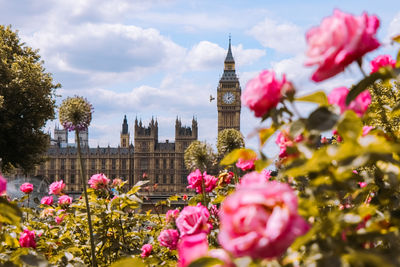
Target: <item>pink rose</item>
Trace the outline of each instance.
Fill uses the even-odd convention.
[[[223,248],[231,253],[236,257],[248,256],[259,259],[277,257],[284,253],[296,238],[308,232],[309,226],[303,218],[298,215],[297,208],[297,197],[289,185],[273,181],[266,183],[240,187],[236,192],[228,196],[222,204],[220,215],[220,225],[219,242]]]
[[[334,76],[343,71],[346,66],[359,59],[365,54],[375,49],[381,45],[375,37],[376,32],[380,22],[376,16],[369,16],[365,13],[358,17],[342,12],[339,10],[335,10],[333,16],[325,18],[319,27],[315,27],[309,30],[306,35],[306,39],[309,47],[307,53],[308,59],[305,64],[308,66],[315,65],[319,66],[310,79],[314,81],[319,82]]]
[[[359,184],[360,188],[363,188],[367,186],[367,183],[365,182],[358,182],[358,186]]]
[[[32,192],[33,190],[33,185],[29,183],[24,183],[20,186],[20,190],[26,194],[28,194]]]
[[[53,203],[53,197],[51,196],[46,196],[41,199],[41,204],[48,205],[52,205]]]
[[[333,90],[332,90],[328,96],[328,100],[329,104],[336,105],[340,107],[341,113],[345,112],[347,110],[352,110],[361,118],[368,108],[368,107],[371,102],[371,97],[369,91],[367,90],[364,91],[360,94],[347,106],[346,105],[346,98],[350,90],[345,87],[340,87]]]
[[[67,195],[63,195],[59,197],[58,202],[61,205],[68,205],[72,203],[72,198]]]
[[[296,137],[294,141],[292,139],[289,134],[286,130],[283,130],[279,132],[275,142],[279,147],[280,148],[279,157],[280,159],[286,158],[290,156],[294,157],[298,155],[298,154],[297,150],[289,152],[288,154],[287,148],[289,147],[290,148],[295,147],[295,143],[303,141],[304,139],[303,135],[300,134],[300,135]]]
[[[255,164],[254,163],[255,159],[251,160],[244,160],[241,158],[240,157],[236,164],[237,167],[244,171],[251,170],[255,168]]]
[[[271,171],[266,169],[263,169],[261,173],[265,176],[265,177],[268,182],[271,177]]]
[[[219,214],[219,210],[217,206],[213,204],[212,204],[210,208],[210,214],[214,216],[215,217],[217,217]]]
[[[197,234],[197,233],[204,232],[209,233],[212,227],[208,221],[210,216],[209,212],[207,208],[198,203],[197,206],[186,206],[180,213],[176,221],[177,228],[179,229],[181,236]]]
[[[218,178],[217,178],[213,176],[209,175],[205,172],[204,171],[203,176],[198,168],[196,170],[189,174],[189,176],[187,177],[189,185],[188,184],[187,188],[191,188],[196,190],[197,193],[202,193],[202,181],[204,178],[205,190],[206,192],[210,192],[217,186]]]
[[[57,216],[55,217],[55,221],[58,225],[59,224],[63,221],[67,214],[66,214],[64,209],[62,209],[57,212]]]
[[[54,216],[55,209],[51,208],[46,208],[48,209],[44,209],[41,214],[40,217],[45,218],[50,216]]]
[[[390,55],[379,55],[370,62],[371,70],[371,74],[378,71],[380,67],[392,66],[390,67],[395,68],[396,62]]]
[[[178,216],[180,211],[178,210],[180,209],[176,209],[172,210],[169,210],[167,211],[165,219],[166,223],[169,223],[175,221],[175,220]]]
[[[0,195],[1,195],[5,192],[6,192],[7,185],[7,181],[0,173]]]
[[[282,88],[287,83],[284,74],[282,78],[282,81],[278,81],[275,77],[274,71],[264,70],[259,75],[248,82],[245,90],[241,97],[241,102],[251,110],[255,112],[255,117],[262,117],[278,104],[281,99],[282,95]]]
[[[160,245],[168,248],[171,250],[175,250],[177,247],[179,239],[179,233],[177,230],[173,229],[166,229],[168,230],[163,230],[158,237],[158,242],[159,240]]]
[[[120,186],[123,182],[122,179],[118,178],[114,179],[113,178],[112,185],[114,187]]]
[[[185,201],[189,198],[188,197],[186,194],[182,196],[182,200]]]
[[[92,188],[97,190],[100,189],[107,187],[108,184],[110,180],[103,174],[101,172],[100,174],[96,174],[92,176],[91,177],[88,182],[88,183],[90,186]]]
[[[239,185],[237,187],[238,189],[243,187],[254,186],[252,185],[258,186],[259,184],[263,185],[267,183],[268,181],[267,176],[266,178],[265,174],[259,173],[255,171],[254,171],[244,175],[241,180]]]
[[[178,245],[178,267],[185,267],[195,260],[199,258],[207,255],[208,247],[207,233],[199,233],[194,235],[190,235],[182,237]]]
[[[363,137],[369,134],[370,131],[374,129],[374,127],[372,126],[363,126],[362,131],[362,135]]]
[[[35,231],[29,231],[28,229],[24,229],[24,230],[19,239],[20,246],[23,247],[29,247],[36,248],[35,235]]]
[[[146,244],[142,246],[141,251],[142,251],[141,256],[143,258],[147,257],[151,254],[152,250],[152,245],[150,244]]]
[[[50,184],[49,189],[49,194],[59,195],[63,190],[65,187],[65,183],[64,185],[63,180],[59,180],[61,181],[52,182],[54,183]]]

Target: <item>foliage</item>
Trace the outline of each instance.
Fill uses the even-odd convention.
[[[225,129],[218,133],[217,144],[218,155],[223,156],[232,151],[236,149],[244,147],[244,140],[242,134],[238,131],[234,129]]]
[[[46,73],[37,50],[34,50],[20,41],[17,32],[12,31],[10,26],[7,27],[0,25],[0,96],[2,104],[0,104],[0,157],[3,163],[3,169],[6,169],[12,165],[27,170],[32,169],[35,164],[41,161],[41,154],[45,152],[49,142],[47,134],[43,132],[42,128],[48,120],[53,118],[55,105],[54,96],[54,92],[60,85],[54,84],[50,73]]]
[[[193,141],[188,147],[185,151],[184,158],[185,165],[187,169],[192,170],[198,168],[202,170],[209,168],[215,165],[216,157],[215,153],[213,152],[213,148],[208,144],[204,142],[197,141]]]

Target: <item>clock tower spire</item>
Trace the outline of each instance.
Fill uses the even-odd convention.
[[[235,71],[235,62],[232,54],[231,45],[231,38],[229,35],[229,45],[227,55],[224,62],[224,71],[218,85],[217,92],[217,99],[218,121],[218,132],[223,130],[232,128],[240,131],[240,119],[241,103],[240,99],[241,95],[241,89],[239,81]]]

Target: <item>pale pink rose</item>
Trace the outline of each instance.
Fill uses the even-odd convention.
[[[288,148],[294,147],[296,142],[300,142],[304,140],[304,138],[301,134],[295,138],[295,141],[293,141],[289,134],[286,130],[283,130],[278,133],[275,143],[280,147],[279,158],[281,158],[281,159],[289,157],[289,156],[294,157],[298,155],[298,152],[292,152],[288,153],[287,148],[290,147]]]
[[[358,182],[358,183],[361,189],[362,188],[363,188],[367,186],[367,183],[365,182]]]
[[[2,195],[5,191],[6,193],[7,185],[7,181],[0,173],[0,195]]]
[[[267,183],[247,186],[243,186],[234,193],[228,196],[222,204],[220,215],[220,225],[219,242],[223,248],[231,253],[236,257],[249,256],[255,259],[272,258],[281,256],[297,237],[303,235],[309,230],[309,226],[303,218],[298,215],[297,206],[297,198],[294,192],[288,184],[273,181]]]
[[[20,190],[26,194],[28,194],[32,192],[33,190],[33,185],[29,183],[24,183],[20,186]]]
[[[186,206],[180,213],[176,221],[177,228],[179,229],[181,237],[187,235],[191,235],[196,234],[202,232],[209,233],[212,227],[208,220],[210,216],[208,209],[199,203],[198,202],[197,206]]]
[[[358,171],[356,170],[351,171],[355,174],[358,174]]]
[[[90,186],[92,188],[97,190],[98,189],[106,188],[110,180],[103,174],[101,172],[100,174],[96,174],[92,176],[91,177],[88,182],[88,183]]]
[[[56,213],[58,213],[56,217],[55,216],[55,221],[58,225],[59,224],[63,221],[67,214],[63,212],[65,212],[65,210],[60,210]]]
[[[48,205],[52,205],[53,203],[53,197],[51,196],[46,196],[41,199],[41,204]]]
[[[362,135],[363,137],[369,134],[370,131],[374,129],[374,127],[372,126],[363,126],[362,131]]]
[[[142,251],[141,256],[143,258],[147,257],[151,254],[152,250],[152,245],[150,244],[146,244],[142,246],[141,251]]]
[[[72,198],[67,195],[63,195],[59,197],[58,202],[61,205],[68,205],[72,203]]]
[[[41,213],[40,217],[45,218],[50,216],[54,216],[55,209],[51,208],[46,208],[48,209],[44,209]]]
[[[163,230],[158,237],[158,242],[159,240],[160,245],[168,248],[171,250],[175,250],[177,247],[179,239],[179,233],[177,230],[173,229],[166,229],[168,230]]]
[[[35,231],[29,231],[28,229],[24,229],[23,233],[20,235],[19,242],[21,247],[29,247],[36,248],[35,233]]]
[[[208,242],[206,233],[200,233],[193,235],[189,235],[182,237],[178,245],[178,267],[185,267],[195,260],[202,257],[207,255],[208,249]]]
[[[245,90],[241,97],[242,103],[255,113],[255,117],[262,117],[278,104],[282,97],[282,88],[287,82],[284,74],[282,77],[282,81],[277,80],[275,76],[275,72],[271,70],[263,70],[259,75],[248,82]]]
[[[379,55],[370,62],[371,70],[371,74],[378,71],[380,67],[392,66],[390,67],[395,68],[396,62],[390,55]]]
[[[59,195],[63,190],[65,187],[65,183],[64,185],[63,180],[58,181],[54,182],[49,186],[49,194]]]
[[[123,182],[122,179],[118,178],[114,179],[113,178],[112,185],[114,187],[120,186]]]
[[[256,186],[256,187],[261,184],[262,185],[266,184],[268,181],[267,176],[266,178],[265,174],[259,173],[255,171],[254,171],[244,175],[240,181],[240,183],[237,187],[238,189],[243,187]]]
[[[380,22],[376,16],[368,16],[365,12],[360,16],[355,16],[342,12],[339,10],[334,10],[333,16],[325,18],[322,22],[320,26],[312,28],[307,32],[306,37],[308,48],[307,55],[308,59],[305,64],[308,66],[315,65],[319,66],[310,79],[314,81],[319,82],[334,76],[344,70],[344,68],[354,61],[358,60],[365,54],[375,49],[381,45],[375,37],[376,32]]]
[[[208,256],[219,259],[220,260],[223,262],[223,265],[216,265],[213,267],[236,267],[236,266],[233,262],[230,256],[225,250],[221,249],[213,249],[208,252]]]
[[[187,180],[188,178],[188,184],[187,188],[195,189],[197,193],[202,193],[202,181],[204,178],[205,190],[206,192],[210,192],[217,186],[218,178],[210,175],[208,175],[205,171],[202,175],[199,169],[197,169],[188,175]]]
[[[172,210],[169,210],[167,211],[165,219],[166,223],[169,223],[175,221],[175,220],[178,216],[180,211],[178,210],[180,209],[176,209]]]
[[[255,168],[255,163],[254,165],[255,159],[249,160],[244,160],[241,158],[240,157],[236,164],[237,167],[244,171],[251,170]]]
[[[329,104],[336,105],[340,107],[341,113],[345,112],[347,110],[352,110],[360,117],[364,116],[363,115],[367,110],[371,102],[371,97],[369,91],[367,90],[364,91],[360,94],[347,106],[346,105],[346,98],[349,92],[349,89],[345,87],[340,87],[333,90],[332,90],[328,96],[328,100]]]

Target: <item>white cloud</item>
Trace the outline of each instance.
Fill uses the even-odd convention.
[[[400,12],[398,12],[391,21],[388,28],[387,32],[387,36],[386,37],[387,41],[390,41],[391,38],[395,36],[400,34]]]
[[[279,52],[290,54],[296,54],[304,50],[305,44],[304,33],[300,27],[290,22],[280,23],[269,18],[265,18],[265,20],[259,23],[253,27],[248,31],[248,34],[260,42],[264,46],[275,50]]]

